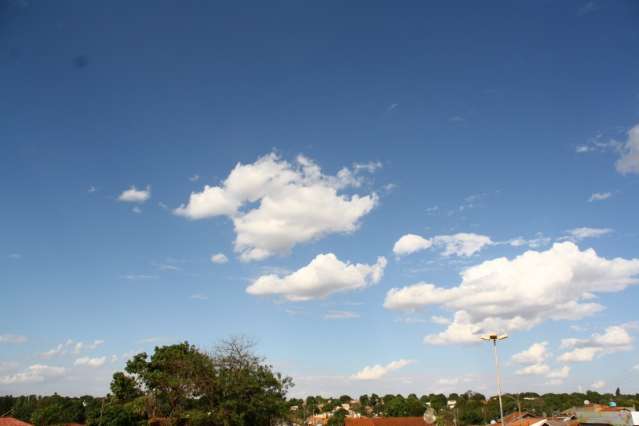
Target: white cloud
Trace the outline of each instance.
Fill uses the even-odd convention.
[[[434,237],[433,242],[436,245],[443,245],[445,248],[442,254],[447,257],[451,255],[468,257],[478,252],[485,246],[490,245],[494,242],[487,236],[471,233],[458,233],[453,235],[444,235]]]
[[[581,250],[572,242],[556,243],[546,251],[528,251],[511,260],[504,257],[486,261],[461,272],[461,284],[453,287],[440,287],[431,283],[420,283],[402,288],[393,288],[387,293],[384,305],[387,309],[410,310],[436,305],[455,312],[453,321],[444,332],[426,337],[425,342],[433,344],[466,343],[479,341],[479,336],[485,332],[527,330],[547,320],[576,320],[605,309],[601,304],[587,301],[596,293],[619,292],[631,285],[639,283],[639,259],[607,258],[599,257],[593,249]]]
[[[613,230],[609,228],[599,228],[583,227],[579,227],[567,231],[567,235],[560,239],[574,241],[580,241],[587,238],[597,238],[603,236],[612,232]]]
[[[148,280],[159,278],[158,277],[154,275],[144,274],[126,274],[120,277],[124,279],[131,281],[135,281]]]
[[[340,194],[342,189],[359,186],[361,180],[355,172],[343,167],[335,176],[324,175],[319,166],[305,156],[298,156],[294,164],[282,160],[274,153],[259,158],[255,163],[245,165],[238,163],[221,185],[212,187],[207,185],[202,191],[191,193],[189,202],[173,210],[175,214],[191,219],[200,219],[218,216],[228,216],[233,220],[236,236],[234,248],[243,261],[260,260],[278,254],[284,254],[298,244],[318,239],[333,233],[350,233],[358,228],[360,219],[372,210],[378,202],[378,196],[374,193],[363,196]],[[363,170],[376,167],[359,165]]]
[[[540,233],[538,233],[534,238],[526,239],[522,237],[517,237],[504,242],[514,247],[520,247],[525,245],[531,248],[539,248],[547,245],[551,243],[551,238],[547,237]]]
[[[223,264],[228,262],[228,258],[225,254],[221,253],[217,253],[217,254],[212,255],[210,259],[212,263],[219,264]]]
[[[612,192],[607,192],[603,193],[593,193],[588,200],[588,202],[602,201],[608,199],[612,196]]]
[[[565,379],[569,376],[571,369],[567,366],[563,366],[563,367],[553,370],[548,373],[546,377],[551,378],[549,379],[561,380]]]
[[[633,338],[627,331],[628,325],[614,325],[606,328],[605,332],[601,334],[596,333],[587,339],[572,338],[562,339],[560,348],[565,349],[573,349],[560,355],[556,360],[566,363],[589,362],[596,357],[622,351],[627,351],[632,349]]]
[[[130,188],[124,191],[119,195],[118,200],[122,202],[139,203],[143,203],[147,201],[151,196],[151,191],[149,186],[142,190],[138,190],[135,186],[131,186]]]
[[[354,319],[361,317],[358,313],[350,311],[339,311],[331,310],[333,311],[329,311],[324,315],[324,319],[331,320]]]
[[[62,376],[65,372],[65,368],[61,367],[57,367],[38,364],[30,366],[22,372],[4,376],[0,376],[0,384],[5,385],[29,383],[36,383],[43,382],[48,379]]]
[[[142,209],[140,207],[136,206],[135,205],[132,209],[132,213],[133,212],[137,214],[141,214],[142,213]]]
[[[602,380],[597,380],[591,384],[591,388],[595,390],[599,390],[605,387],[606,386],[606,382]]]
[[[359,380],[375,380],[379,379],[393,371],[403,368],[415,362],[411,360],[400,359],[396,361],[390,362],[389,364],[383,365],[366,366],[360,371],[351,376],[352,379]]]
[[[399,239],[394,245],[393,249],[393,253],[398,256],[406,255],[422,250],[430,248],[432,245],[431,241],[422,237],[418,235],[412,234],[406,234]]]
[[[532,364],[517,370],[514,374],[521,375],[544,375],[550,372],[550,367],[544,363],[539,364]]]
[[[97,188],[96,187],[92,185],[92,186],[89,187],[88,192],[89,193],[93,193],[97,191]]]
[[[3,334],[1,335],[0,336],[0,344],[6,343],[9,344],[19,344],[24,343],[28,340],[27,337],[19,335],[7,334]]]
[[[452,386],[457,385],[460,381],[460,379],[458,378],[441,378],[439,379],[438,379],[437,383],[444,386]]]
[[[478,252],[485,246],[494,244],[490,237],[483,235],[471,233],[459,233],[452,235],[437,235],[430,240],[415,234],[407,234],[403,236],[394,244],[393,251],[395,255],[400,256],[407,255],[418,251],[427,249],[433,246],[438,247],[443,247],[442,256],[451,256],[451,255],[468,257]]]
[[[40,354],[40,358],[47,359],[58,356],[69,354],[79,354],[86,351],[91,351],[104,344],[104,340],[96,340],[89,342],[75,341],[69,338],[66,342],[58,344],[53,348],[45,352]]]
[[[74,361],[74,365],[79,366],[86,366],[94,368],[100,367],[104,365],[106,361],[106,356],[101,356],[103,357],[97,357],[93,358],[89,357],[84,357],[78,358]]]
[[[529,348],[521,352],[514,354],[511,359],[513,363],[522,364],[540,364],[544,362],[548,356],[547,342],[533,343]]]
[[[441,325],[449,325],[451,322],[452,321],[448,318],[441,316],[439,316],[435,315],[431,317],[431,321],[436,324]]]
[[[205,294],[201,294],[197,293],[199,294],[194,294],[190,297],[191,299],[200,300],[208,300],[208,296],[204,295]]]
[[[616,168],[618,172],[622,174],[639,173],[639,123],[629,130],[628,135],[628,139],[621,148],[621,156],[616,163]]]
[[[304,301],[319,298],[323,298],[333,293],[360,289],[379,282],[382,277],[387,262],[384,257],[379,257],[376,263],[371,265],[365,264],[354,264],[340,261],[333,253],[317,255],[309,264],[290,274],[283,276],[275,274],[262,275],[258,278],[246,289],[247,293],[254,295],[281,295],[290,301]]]
[[[198,181],[200,178],[201,177],[197,174],[196,174],[189,177],[189,181],[194,182]]]

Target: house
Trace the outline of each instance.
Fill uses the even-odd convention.
[[[426,422],[423,417],[382,417],[366,418],[368,417],[350,418],[346,417],[345,420],[345,426],[432,426],[432,424]]]
[[[0,426],[34,426],[29,423],[10,417],[0,417]]]

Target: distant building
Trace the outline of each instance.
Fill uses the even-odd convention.
[[[345,426],[432,426],[432,424],[426,422],[423,417],[385,417],[367,418],[369,417],[351,418],[346,417],[345,420]]]
[[[11,417],[0,417],[0,426],[34,426],[31,424]]]

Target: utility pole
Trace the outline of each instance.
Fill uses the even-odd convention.
[[[493,345],[493,349],[496,368],[496,378],[500,410],[501,422],[501,426],[505,426],[504,415],[503,410],[501,382],[500,372],[499,365],[499,361],[496,342],[499,340],[504,340],[509,336],[505,335],[489,334],[491,335],[481,336],[481,340],[492,341]]]

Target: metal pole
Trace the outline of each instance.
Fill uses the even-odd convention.
[[[501,422],[501,426],[505,426],[502,399],[501,392],[502,394],[501,387],[501,383],[499,366],[499,362],[496,343],[497,339],[493,339],[494,354],[496,367],[496,374],[498,391],[498,395],[500,410]]]

